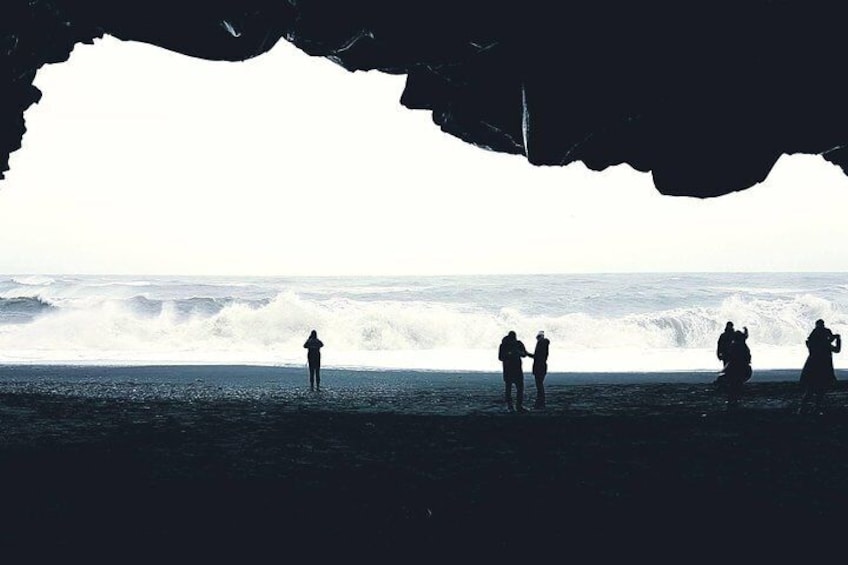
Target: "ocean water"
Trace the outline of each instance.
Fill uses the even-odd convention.
[[[805,359],[804,340],[818,317],[837,333],[848,328],[848,276],[841,273],[708,274],[621,274],[500,276],[261,278],[242,277],[0,276],[0,364],[51,365],[242,365],[302,368],[305,362],[304,341],[313,328],[324,342],[323,365],[329,369],[397,369],[498,372],[497,348],[504,333],[514,329],[531,351],[537,330],[543,329],[551,341],[550,372],[613,372],[714,371],[719,368],[714,351],[717,337],[728,320],[749,328],[754,370],[799,368]],[[835,355],[835,366],[843,368],[842,356]]]

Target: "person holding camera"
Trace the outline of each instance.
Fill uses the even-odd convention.
[[[732,321],[728,321],[724,331],[718,338],[716,354],[718,359],[722,362],[724,367],[727,367],[730,357],[730,353],[731,345],[735,337],[734,325]]]
[[[821,415],[825,393],[836,382],[832,354],[841,352],[841,335],[832,333],[825,325],[824,320],[820,319],[815,322],[815,327],[805,342],[809,353],[801,373],[800,381],[804,391],[799,412],[801,414],[805,413],[808,402],[815,396],[816,412]]]
[[[735,407],[740,399],[744,383],[751,379],[752,373],[751,362],[752,358],[750,349],[747,344],[748,332],[747,327],[743,327],[743,331],[735,331],[731,342],[723,359],[725,366],[715,382],[727,390],[727,402],[729,406]]]

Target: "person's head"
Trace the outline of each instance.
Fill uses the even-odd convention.
[[[536,338],[538,339],[536,340],[541,340],[545,338],[545,335],[543,330],[540,330],[537,334]]]
[[[823,328],[825,327],[825,323],[823,319],[818,319],[817,321],[816,319],[815,326],[817,328]]]
[[[725,331],[732,332],[734,331],[734,325],[732,321],[728,321],[726,324]]]
[[[517,339],[517,336],[515,331],[509,331],[507,335],[507,336],[510,340],[514,340]]]
[[[310,334],[310,338],[317,338],[317,334],[316,330],[312,330]]]
[[[736,340],[743,342],[746,341],[747,337],[743,331],[739,331],[737,330],[734,335]]]

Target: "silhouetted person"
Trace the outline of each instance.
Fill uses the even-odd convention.
[[[742,389],[742,385],[750,379],[752,374],[750,349],[747,344],[748,333],[746,327],[743,331],[735,331],[725,353],[725,366],[717,381],[727,390],[727,400],[729,404],[734,405],[738,402]]]
[[[499,350],[498,358],[503,364],[503,377],[505,385],[505,399],[507,406],[510,411],[527,412],[523,407],[524,379],[522,367],[522,358],[528,356],[528,354],[523,343],[518,340],[514,331],[510,331],[502,340]],[[516,388],[516,400],[514,409],[511,392],[513,383]]]
[[[534,359],[532,369],[535,380],[537,394],[534,408],[539,409],[544,409],[546,404],[544,381],[547,371],[547,362],[550,342],[545,336],[543,331],[539,331],[536,337],[536,346],[534,352],[531,356]]]
[[[735,336],[734,323],[728,320],[724,332],[719,337],[716,352],[718,359],[722,361],[724,366],[728,364],[730,352],[730,348]],[[745,333],[747,339],[747,328],[745,328]]]
[[[303,347],[308,349],[307,359],[309,368],[310,390],[320,389],[320,373],[321,355],[320,350],[323,344],[318,338],[316,330],[312,330],[309,337]]]
[[[833,334],[830,329],[826,328],[823,320],[819,319],[815,323],[815,327],[806,340],[806,345],[809,353],[801,373],[800,381],[804,391],[799,412],[804,413],[808,401],[815,397],[817,413],[821,414],[825,392],[836,382],[832,354],[841,352],[841,335]]]

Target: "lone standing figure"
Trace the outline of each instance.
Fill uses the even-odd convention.
[[[308,350],[307,358],[309,371],[310,385],[310,390],[320,390],[320,375],[321,355],[320,350],[324,344],[318,338],[316,330],[312,330],[309,337],[303,347]]]

